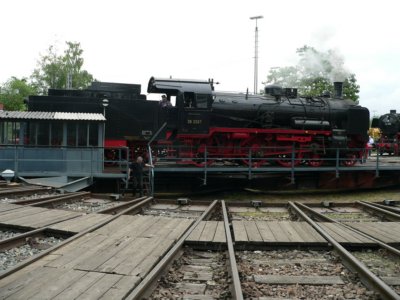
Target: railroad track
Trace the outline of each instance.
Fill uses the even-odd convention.
[[[232,220],[242,220],[251,221],[255,220],[258,221],[290,221],[294,219],[294,215],[291,212],[285,205],[277,206],[268,206],[254,207],[249,205],[247,206],[230,206],[229,209],[230,215]]]
[[[332,236],[332,235],[311,219],[304,211],[305,211],[315,217],[319,217],[334,223],[340,223],[314,211],[310,208],[303,204],[297,203],[289,202],[290,207],[300,216],[305,220],[329,242],[336,251],[344,265],[359,277],[361,281],[365,286],[374,291],[383,299],[400,299],[400,295],[395,290],[390,287],[389,283],[385,283],[384,278],[381,278],[371,270],[351,253],[342,246]],[[374,238],[355,229],[350,229],[356,231],[361,235],[372,241],[375,241],[381,247],[391,252],[394,257],[400,257],[400,251]]]
[[[160,216],[176,218],[195,219],[199,218],[206,208],[207,208],[208,204],[202,203],[192,203],[190,202],[180,203],[176,201],[156,201],[151,205],[145,208],[141,213],[144,215]],[[207,219],[212,219],[213,217],[211,216]]]
[[[352,251],[351,253],[366,266],[377,276],[383,280],[387,284],[393,288],[399,295],[400,291],[400,260],[398,256],[385,249],[379,248],[381,249],[370,249],[359,251]]]
[[[101,198],[94,196],[89,192],[74,192],[63,194],[56,194],[54,191],[50,192],[46,190],[46,194],[27,194],[27,196],[15,198],[7,198],[6,202],[19,205],[27,205],[37,207],[43,207],[55,209],[89,213],[109,213],[114,214],[128,207],[133,203],[141,202],[139,201],[145,197],[143,197],[127,201],[117,201],[101,197]]]
[[[358,280],[356,276],[346,269],[341,261],[332,251],[301,250],[297,250],[279,249],[281,250],[242,252],[237,252],[239,269],[245,299],[259,299],[264,297],[273,298],[308,299],[372,299],[373,296],[378,297],[375,293],[370,291]]]
[[[217,208],[217,201],[214,201],[203,213],[202,215],[179,240],[175,246],[170,250],[142,282],[128,295],[126,299],[140,299],[144,298],[157,299],[167,299],[173,295],[179,296],[183,299],[243,299],[232,239],[226,207],[224,201],[221,202],[220,213],[216,212]],[[227,242],[227,251],[221,252],[195,251],[190,248],[183,248],[184,242],[201,222],[213,216],[219,216],[223,215],[223,220],[225,227],[225,234]],[[173,263],[172,268],[168,269],[171,263]],[[167,272],[166,276],[161,276]]]
[[[228,270],[226,252],[218,252],[196,251],[189,247],[185,247],[180,258],[175,261],[169,270],[168,273],[161,277],[155,290],[150,297],[152,299],[172,299],[176,297],[187,299],[198,297],[205,299],[225,299],[232,298],[229,290],[230,280]]]
[[[0,298],[15,299],[24,295],[32,295],[32,299],[41,299],[45,294],[47,298],[74,298],[79,297],[112,299],[171,299],[172,296],[185,299],[271,299],[282,297],[293,299],[399,299],[399,263],[400,251],[383,240],[360,230],[355,224],[379,224],[383,222],[342,222],[342,218],[334,219],[304,204],[289,202],[287,207],[272,210],[268,207],[242,210],[246,213],[242,215],[237,206],[227,207],[225,201],[214,201],[208,205],[182,205],[154,200],[150,197],[129,201],[102,213],[106,219],[45,250],[31,258],[0,274]],[[359,242],[355,245],[338,239],[339,234],[333,226],[341,226],[343,235],[353,231]],[[21,235],[10,238],[22,244],[25,238]],[[318,243],[306,243],[306,238],[315,238],[319,236]],[[377,210],[381,214],[393,218],[396,216]],[[187,211],[195,211],[198,215],[188,216]],[[290,238],[281,240],[280,234],[285,234]],[[275,240],[268,240],[270,232]],[[51,289],[41,285],[45,281]],[[247,238],[239,242],[242,234]],[[399,222],[389,221],[393,225]],[[40,233],[43,228],[35,232]]]
[[[58,205],[62,203],[66,203],[80,200],[86,198],[90,196],[90,192],[71,192],[73,193],[63,194],[57,194],[47,195],[43,197],[37,198],[32,198],[15,200],[12,204],[24,205],[37,206],[46,207],[50,207],[54,208]]]
[[[357,201],[353,203],[345,205],[343,204],[338,205],[338,204],[330,202],[322,202],[323,206],[318,207],[312,206],[313,210],[331,219],[341,222],[371,222],[392,221],[396,222],[400,221],[400,211],[393,208],[375,203],[370,203],[363,201]]]
[[[8,235],[8,238],[2,239],[0,241],[0,272],[6,270],[31,257],[60,243],[71,235],[67,233],[61,233],[54,231],[49,228],[42,228],[40,229],[34,230],[22,233],[18,233],[14,231],[14,235]]]
[[[17,186],[19,187],[7,188],[0,188],[0,203],[12,203],[16,202],[21,199],[31,199],[35,200],[47,197],[55,193],[55,191],[50,188],[46,187],[28,186]]]

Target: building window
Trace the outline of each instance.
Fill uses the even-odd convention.
[[[28,122],[27,124],[27,128],[26,132],[25,141],[24,143],[27,145],[36,145],[36,131],[37,123],[33,122]]]
[[[18,122],[0,122],[0,143],[3,144],[18,144],[19,142],[20,123]]]
[[[99,124],[95,123],[89,123],[89,146],[97,147],[98,145],[98,133],[99,135],[98,128]]]
[[[77,142],[76,144],[77,128],[77,124],[73,124],[69,123],[67,125],[67,146],[76,146]]]
[[[63,141],[63,123],[61,122],[55,122],[51,124],[51,146],[61,146]]]
[[[44,122],[40,122],[38,123],[37,124],[37,143],[35,143],[39,146],[46,146],[50,145],[50,123]]]
[[[78,126],[78,146],[87,146],[88,126],[88,124],[84,123],[79,123]]]

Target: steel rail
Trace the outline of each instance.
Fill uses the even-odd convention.
[[[90,192],[75,192],[77,193],[66,194],[62,194],[54,195],[36,199],[30,199],[18,200],[14,202],[12,202],[12,204],[25,205],[31,205],[45,201],[49,200],[64,199],[71,199],[71,200],[75,198],[80,197],[87,195],[90,195]]]
[[[224,221],[225,232],[228,251],[230,267],[231,274],[232,278],[233,288],[233,299],[242,300],[243,298],[243,294],[242,292],[240,279],[236,261],[231,232],[228,217],[226,206],[224,200],[221,201],[222,206]]]
[[[146,196],[142,196],[144,197],[137,198],[111,207],[105,208],[101,210],[95,212],[95,213],[99,214],[113,214],[117,213],[122,210],[126,207],[128,207],[133,204],[137,203],[147,198]]]
[[[304,209],[313,214],[322,220],[338,224],[363,236],[364,237],[369,239],[380,245],[381,247],[386,249],[392,253],[396,255],[400,256],[400,250],[397,249],[385,243],[380,240],[373,237],[355,228],[354,228],[347,224],[343,223],[324,215],[305,205],[301,203],[295,202],[296,205],[299,206]]]
[[[79,195],[67,195],[63,197],[59,197],[54,199],[45,200],[31,204],[31,206],[49,206],[53,204],[56,204],[65,202],[69,202],[73,200],[78,197],[83,198],[81,197],[85,198],[85,196],[89,196],[90,194],[90,192],[84,192]]]
[[[392,212],[398,214],[400,214],[400,208],[396,207],[395,207],[384,205],[377,203],[369,202],[368,204],[372,205],[379,208]],[[365,201],[360,201],[363,203],[365,203]]]
[[[34,188],[24,188],[14,189],[4,190],[0,190],[0,198],[1,196],[12,195],[24,194],[28,193],[41,192],[51,191],[53,189],[46,187],[39,187],[41,188],[36,187]]]
[[[6,239],[2,240],[0,240],[0,250],[6,250],[12,248],[17,247],[26,243],[26,238],[31,237],[40,237],[51,236],[52,234],[60,236],[69,237],[73,235],[71,234],[66,234],[68,233],[62,234],[62,232],[60,231],[54,231],[48,227],[44,227],[21,233]]]
[[[323,237],[328,241],[337,252],[341,258],[344,264],[351,270],[359,275],[360,279],[368,288],[373,290],[377,292],[383,299],[395,299],[399,300],[400,296],[388,285],[372,272],[362,263],[358,260],[348,251],[333,238],[315,222],[300,209],[297,205],[290,201],[289,202],[290,207],[294,209],[296,213],[304,219],[308,223]]]
[[[379,208],[364,202],[358,201],[354,202],[359,205],[363,208],[367,210],[369,210],[381,216],[384,216],[387,220],[394,221],[400,221],[400,215],[383,209]]]
[[[167,253],[157,264],[145,277],[139,284],[139,285],[130,292],[124,299],[127,300],[132,300],[141,299],[148,291],[149,293],[150,288],[155,282],[163,272],[168,265],[172,262],[182,247],[186,239],[201,221],[207,217],[214,209],[218,201],[214,200],[198,219],[197,219],[195,223],[189,227],[189,228],[181,237],[175,244]]]
[[[73,241],[113,221],[122,215],[123,215],[142,205],[146,204],[150,201],[152,201],[153,197],[148,197],[139,203],[122,211],[108,219],[101,222],[92,226],[85,230],[75,235],[52,247],[31,257],[31,258],[23,261],[19,263],[12,268],[11,269],[0,272],[0,279],[10,275],[34,262],[56,250]]]

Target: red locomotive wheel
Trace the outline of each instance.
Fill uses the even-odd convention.
[[[197,167],[201,167],[208,166],[212,165],[215,161],[216,160],[207,160],[206,164],[205,162],[197,162],[193,161],[193,164]]]
[[[311,167],[319,167],[323,165],[323,161],[320,155],[316,153],[312,153],[309,158],[308,161],[308,165]]]
[[[357,161],[357,155],[353,153],[347,153],[345,156],[345,160],[342,161],[342,164],[347,167],[350,167],[355,165]]]
[[[260,167],[268,162],[267,160],[258,160],[256,161],[252,161],[251,166],[251,167],[256,168]],[[249,166],[250,164],[250,163],[248,159],[244,159],[242,160],[245,165]]]
[[[243,153],[244,158],[242,160],[243,163],[248,166],[251,164],[251,165],[251,167],[256,168],[260,167],[268,162],[268,160],[264,158],[266,155],[264,147],[262,143],[253,142],[250,147],[251,151],[252,159],[251,163],[249,159],[248,160],[249,154],[248,150],[247,149],[245,153]],[[243,144],[242,147],[245,145],[247,144]]]
[[[281,154],[283,155],[279,155],[277,160],[276,161],[280,166],[290,168],[288,167],[292,167],[292,159],[291,154]],[[303,156],[301,153],[296,153],[293,164],[294,166],[298,166],[301,163]]]

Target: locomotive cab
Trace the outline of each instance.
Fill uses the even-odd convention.
[[[183,92],[178,95],[177,102],[179,130],[178,134],[179,133],[208,133],[209,126],[210,120],[210,116],[212,101],[212,94],[207,94],[192,92]]]
[[[148,92],[155,93],[164,93],[170,96],[176,96],[175,117],[173,121],[178,134],[205,134],[209,132],[210,115],[213,99],[213,85],[212,81],[185,80],[173,79],[162,79],[151,77],[148,87]]]

